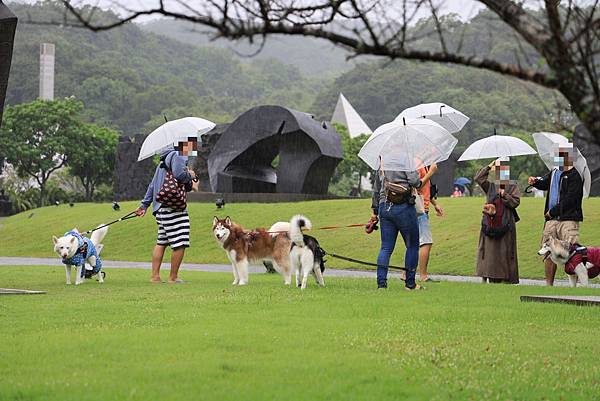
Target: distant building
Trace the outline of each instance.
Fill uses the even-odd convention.
[[[371,130],[342,93],[340,93],[334,112],[331,118],[331,123],[338,123],[344,125],[348,130],[351,137],[356,137],[362,134],[366,134],[368,135],[373,134]]]
[[[40,69],[39,92],[39,98],[45,100],[54,100],[54,76],[55,54],[55,44],[43,43],[40,46]]]

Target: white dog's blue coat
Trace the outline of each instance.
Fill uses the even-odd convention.
[[[74,256],[70,258],[62,259],[62,261],[65,265],[80,266],[84,266],[86,260],[92,256],[96,256],[96,266],[93,266],[92,274],[97,274],[101,270],[102,264],[101,260],[93,243],[89,238],[84,237],[74,230],[66,232],[64,236],[74,236],[78,241],[78,247]],[[81,277],[84,277],[85,273],[85,269],[81,269]]]

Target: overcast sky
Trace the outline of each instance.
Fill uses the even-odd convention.
[[[441,4],[441,10],[442,14],[455,13],[460,15],[461,19],[466,20],[471,18],[480,10],[484,7],[478,1],[472,0],[434,0],[434,4]],[[104,8],[112,9],[113,11],[118,12],[123,9],[119,5],[125,6],[126,8],[140,10],[149,8],[158,2],[154,0],[76,0],[74,2],[98,5]],[[429,16],[430,14],[425,7],[418,15],[419,18]],[[38,0],[12,0],[23,3],[34,3]],[[203,3],[202,1],[189,1],[190,6]],[[140,22],[150,19],[159,18],[157,17],[147,17],[143,20],[137,21]],[[535,0],[531,3],[539,3]],[[168,0],[164,3],[169,4]]]

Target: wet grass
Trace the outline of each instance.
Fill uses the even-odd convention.
[[[268,227],[276,221],[288,221],[295,214],[301,213],[309,217],[315,226],[345,225],[366,222],[370,215],[370,200],[332,200],[308,202],[267,204],[228,204],[224,210],[217,211],[212,204],[192,203],[189,207],[192,225],[191,234],[192,247],[186,252],[185,263],[228,263],[224,253],[212,237],[212,220],[215,213],[222,217],[228,215],[247,228]],[[108,204],[77,204],[71,208],[65,205],[41,208],[4,219],[0,223],[0,256],[53,257],[51,235],[60,235],[74,227],[86,230],[105,222],[111,221],[138,207],[136,202],[126,202],[121,205],[124,212],[114,212]],[[431,273],[446,274],[473,275],[475,270],[475,261],[483,198],[444,198],[439,200],[446,210],[446,217],[431,216],[431,225],[435,243],[432,250],[430,269]],[[156,225],[152,215],[139,219],[113,224],[105,241],[104,259],[111,260],[148,261],[156,236]],[[543,224],[543,199],[523,198],[519,211],[522,220],[518,224],[518,251],[521,277],[534,278],[543,277],[543,266],[537,255]],[[323,230],[311,232],[327,251],[364,260],[375,261],[379,247],[379,231],[367,236],[361,228],[347,228],[336,230]],[[581,239],[584,244],[600,245],[600,198],[593,198],[584,201],[585,222],[581,225]],[[361,268],[362,266],[330,258],[327,266],[338,268]],[[403,264],[403,245],[401,239],[390,263]]]
[[[594,290],[457,283],[435,283],[422,292],[407,292],[394,280],[387,291],[375,291],[373,280],[328,278],[326,288],[317,288],[313,282],[305,292],[282,286],[278,277],[256,274],[249,287],[231,288],[229,274],[185,272],[186,285],[148,284],[146,270],[109,269],[105,285],[89,281],[78,287],[63,285],[63,268],[37,267],[0,267],[0,287],[48,290],[46,295],[0,295],[0,400],[331,400],[484,400],[600,400],[600,367],[594,345],[600,325],[599,308],[519,302],[520,294],[594,294]]]

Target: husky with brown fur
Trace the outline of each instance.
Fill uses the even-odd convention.
[[[248,264],[264,261],[272,262],[273,266],[277,272],[283,275],[285,284],[290,286],[291,282],[290,253],[291,241],[288,235],[284,233],[280,235],[272,235],[264,229],[260,228],[250,231],[235,223],[227,216],[224,220],[214,216],[213,225],[213,233],[217,242],[221,245],[232,264],[234,278],[233,285],[248,285]]]

